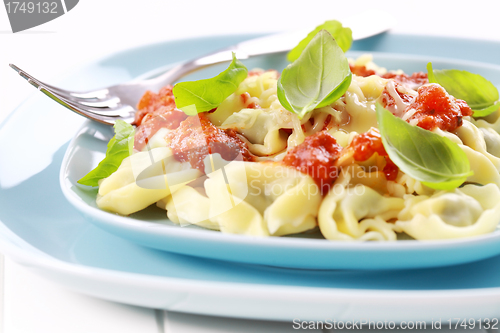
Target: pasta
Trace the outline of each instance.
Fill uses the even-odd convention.
[[[359,184],[352,186],[351,180],[351,176],[348,171],[343,170],[334,187],[327,195],[324,199],[321,205],[318,219],[320,228],[325,238],[333,240],[396,240],[396,234],[394,230],[394,224],[386,222],[396,217],[404,205],[403,199],[395,197],[386,197],[369,187]]]
[[[174,187],[174,182],[179,183],[188,182],[199,177],[201,173],[197,170],[193,170],[185,163],[179,163],[172,158],[172,150],[166,147],[159,147],[146,152],[141,152],[130,156],[124,160],[116,172],[100,183],[97,199],[97,204],[100,208],[118,213],[124,215],[128,215],[134,212],[141,210],[170,195]],[[164,161],[170,158],[170,163],[164,163],[168,166],[165,170],[160,163],[155,163],[155,161]],[[168,179],[173,180],[170,187]]]
[[[228,163],[223,169],[208,173],[208,177],[204,183],[204,187],[197,189],[186,185],[180,190],[172,194],[167,200],[166,210],[172,209],[176,212],[169,216],[175,223],[196,223],[200,225],[210,225],[212,229],[220,230],[224,232],[263,236],[273,235],[278,236],[297,233],[314,228],[316,224],[316,218],[321,200],[321,195],[317,186],[311,178],[295,170],[273,163],[269,165],[258,163],[248,163],[240,161]],[[195,210],[184,210],[183,206],[190,206],[201,207]],[[179,218],[179,210],[185,215]],[[221,158],[216,154],[214,158]],[[226,184],[225,176],[228,180]]]
[[[500,192],[497,186],[489,184],[481,188],[473,185],[467,185],[452,192],[437,192],[430,196],[414,196],[408,195],[405,199],[405,207],[398,216],[399,221],[395,222],[395,227],[417,239],[445,239],[475,236],[491,232],[496,229],[500,212]]]
[[[97,204],[101,209],[127,216],[154,204],[163,209],[170,220],[182,226],[192,224],[221,232],[254,236],[283,236],[319,229],[325,238],[334,241],[395,241],[404,234],[418,240],[444,239],[468,237],[489,233],[497,228],[500,212],[500,109],[484,119],[474,119],[464,101],[447,97],[457,109],[440,118],[423,114],[415,104],[422,95],[420,87],[441,93],[445,90],[438,85],[428,83],[426,74],[416,73],[410,76],[401,71],[390,72],[375,65],[369,55],[350,61],[353,76],[349,87],[343,96],[331,104],[317,108],[301,118],[282,107],[277,92],[278,71],[258,69],[250,72],[237,89],[214,110],[189,117],[176,109],[171,87],[166,87],[158,95],[148,92],[139,105],[138,128],[134,153],[123,161],[117,171],[100,182]],[[395,115],[411,125],[427,129],[458,144],[467,157],[473,172],[462,186],[453,190],[437,190],[403,172],[392,162],[383,146],[378,129],[376,106],[378,102]]]

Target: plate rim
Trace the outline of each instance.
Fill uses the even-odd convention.
[[[135,280],[143,279],[145,282],[171,286],[173,291],[178,287],[171,284],[176,282],[179,286],[205,288],[207,284],[214,293],[229,287],[234,288],[234,291],[246,291],[242,293],[251,295],[257,291],[252,288],[269,288],[265,293],[288,294],[290,289],[296,289],[307,294],[312,291],[317,291],[321,296],[325,295],[326,299],[339,293],[354,293],[361,298],[371,297],[376,298],[388,295],[397,298],[406,298],[408,293],[416,299],[422,298],[440,298],[444,296],[452,298],[457,297],[457,292],[468,294],[467,297],[485,296],[500,297],[500,287],[477,288],[428,290],[384,289],[340,288],[313,287],[305,286],[276,285],[257,283],[233,282],[158,276],[157,275],[137,273],[91,266],[65,261],[51,256],[33,247],[28,243],[2,224],[0,228],[11,237],[15,238],[18,244],[14,244],[10,241],[0,242],[0,250],[5,254],[11,255],[20,264],[32,270],[43,269],[49,267],[63,273],[71,275],[76,274],[84,275],[90,279],[96,279],[91,272],[96,272],[110,281],[113,276],[126,280],[130,279]],[[5,234],[1,232],[0,237],[5,240]],[[333,293],[327,296],[326,293]]]

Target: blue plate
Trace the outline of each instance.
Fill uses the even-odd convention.
[[[404,245],[376,244],[334,244],[316,239],[270,239],[256,247],[252,238],[240,237],[199,230],[165,226],[151,226],[152,231],[168,227],[181,235],[196,251],[210,243],[219,251],[224,247],[232,249],[232,259],[255,261],[243,257],[254,250],[259,258],[265,255],[270,256],[266,263],[272,265],[304,266],[304,259],[315,261],[312,255],[326,250],[331,252],[330,267],[349,266],[340,256],[346,255],[357,256],[366,268],[392,268],[392,270],[304,270],[238,263],[189,256],[147,248],[103,230],[91,223],[66,200],[59,186],[61,165],[72,137],[89,129],[108,135],[105,128],[88,126],[83,119],[58,106],[40,93],[21,106],[0,126],[0,251],[35,272],[73,290],[110,300],[143,306],[188,312],[241,317],[286,320],[296,318],[322,320],[330,318],[341,320],[349,318],[380,320],[431,319],[455,316],[478,318],[497,315],[500,304],[500,256],[457,266],[406,270],[400,268],[427,265],[450,264],[488,257],[500,251],[497,233],[468,241],[427,243],[412,242]],[[130,50],[78,68],[65,80],[56,83],[72,89],[85,89],[120,82],[153,70],[159,67],[230,44],[251,36],[232,36],[164,43]],[[442,56],[458,56],[498,64],[496,55],[500,54],[500,44],[494,43],[431,37],[386,35],[354,45],[358,49]],[[101,146],[103,138],[93,133],[85,149],[94,150]],[[70,182],[77,175],[65,174],[63,178]],[[309,249],[303,253],[295,249],[296,245]],[[398,260],[401,265],[390,264],[387,260]],[[265,252],[261,245],[278,253]],[[130,221],[132,225],[150,222]],[[419,256],[433,258],[416,261]],[[285,254],[290,257],[286,262],[281,259]],[[383,256],[370,255],[369,250]],[[370,265],[365,255],[374,261]],[[91,208],[92,201],[85,203]]]
[[[305,234],[298,237],[264,238],[225,234],[208,230],[180,227],[168,221],[165,212],[154,207],[128,217],[124,217],[102,211],[95,206],[96,191],[77,185],[77,181],[93,169],[104,156],[108,140],[113,136],[111,128],[92,122],[87,122],[70,144],[63,162],[61,172],[61,184],[63,192],[67,199],[91,221],[98,226],[112,233],[141,245],[172,252],[228,261],[296,268],[321,269],[390,269],[428,267],[458,264],[486,258],[500,253],[500,231],[479,237],[456,240],[431,241],[365,242],[333,242],[322,239],[319,233]],[[435,68],[458,68],[483,75],[496,84],[500,84],[500,66],[491,64],[438,57],[434,55],[412,55],[402,54],[401,46],[396,49],[372,47],[377,50],[383,49],[388,52],[372,51],[375,63],[389,69],[402,69],[409,73],[416,71],[425,71],[427,62],[432,61]],[[287,65],[285,53],[257,58],[247,62],[247,68],[282,69]],[[221,70],[217,68],[211,68],[185,79],[210,77]],[[131,68],[135,68],[136,64],[142,62],[142,56],[129,59]],[[349,55],[355,57],[362,55],[362,51],[351,51]],[[128,53],[124,53],[121,58],[128,59]],[[378,38],[384,42],[388,38]],[[373,41],[365,43],[373,46]]]

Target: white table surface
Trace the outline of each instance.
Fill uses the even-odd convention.
[[[305,2],[258,0],[248,2],[215,0],[207,1],[171,1],[149,0],[134,1],[104,0],[83,0],[71,11],[57,19],[24,32],[12,35],[5,10],[0,9],[0,123],[21,103],[36,91],[9,68],[8,63],[12,62],[39,78],[49,82],[74,66],[116,51],[153,42],[210,35],[285,31],[318,24],[328,19],[340,19],[358,11],[373,8],[383,9],[398,18],[398,24],[392,31],[403,33],[426,34],[495,40],[500,41],[500,0],[453,1],[353,1],[310,0]],[[35,275],[0,254],[0,333],[64,333],[137,332],[145,333],[180,332],[293,332],[292,324],[216,318],[165,312],[113,303],[67,291],[54,284]]]

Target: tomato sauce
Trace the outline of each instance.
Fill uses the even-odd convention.
[[[395,92],[399,95],[400,101],[397,102],[394,95],[389,92],[388,85],[385,86],[380,98],[381,104],[398,117],[402,117],[407,107],[414,99],[414,95],[409,94],[406,92],[407,88],[402,87],[403,85],[412,89],[416,89],[423,84],[428,83],[427,74],[422,72],[417,72],[409,76],[405,74],[386,73],[380,77],[393,80],[394,88]]]
[[[393,96],[389,93],[387,86],[386,86],[382,92],[381,97],[381,103],[384,107],[389,109],[390,111],[394,113],[393,111],[396,106],[396,101]],[[397,88],[401,86],[401,84],[397,82],[394,82],[395,88],[395,90],[400,97],[403,102],[408,105],[409,104],[413,101],[414,97],[414,96],[402,92]]]
[[[385,175],[387,180],[395,180],[398,174],[398,168],[390,159],[383,145],[380,133],[378,129],[372,128],[370,131],[360,134],[354,137],[349,146],[354,151],[353,158],[357,161],[367,161],[375,152],[380,156],[385,157],[386,163],[382,171]]]
[[[338,145],[334,137],[325,131],[321,131],[311,136],[306,137],[304,142],[290,150],[284,158],[283,163],[311,176],[319,187],[323,194],[327,193],[333,183],[338,175],[338,169],[335,163],[339,157],[342,147]]]
[[[413,89],[415,89],[425,84],[429,83],[427,73],[421,72],[415,72],[410,76],[404,73],[399,74],[391,73],[387,73],[380,76],[383,78],[388,79],[392,79],[396,82],[402,84],[407,85]]]
[[[244,161],[254,161],[254,156],[250,153],[246,144],[237,135],[236,131],[229,129],[220,129],[213,125],[203,112],[197,116],[191,116],[182,122],[179,127],[167,134],[166,138],[168,146],[173,150],[175,158],[181,162],[189,162],[193,168],[197,169],[204,173],[204,165],[203,160],[209,154],[219,153],[223,159],[230,161],[233,160],[241,153]]]
[[[352,74],[359,76],[366,77],[373,75],[377,74],[376,73],[374,70],[368,69],[363,65],[355,65],[349,64]]]
[[[408,108],[406,112],[415,111],[413,115],[407,121],[411,122],[416,119],[418,121],[417,126],[428,130],[432,130],[437,127],[445,131],[453,132],[462,125],[462,117],[472,115],[472,111],[465,101],[453,97],[448,94],[444,88],[437,84],[430,84],[422,86],[418,90],[418,95]]]
[[[134,125],[139,126],[142,122],[144,117],[148,116],[154,116],[156,113],[163,114],[162,107],[166,107],[168,109],[176,109],[175,100],[172,90],[174,88],[170,85],[167,86],[162,88],[157,94],[150,91],[146,91],[139,102],[137,106],[138,111],[136,113],[135,118]]]
[[[143,96],[139,102],[137,107],[138,111],[136,112],[135,119],[133,124],[137,126],[134,145],[135,150],[143,150],[152,136],[161,128],[175,129],[179,126],[181,122],[187,118],[186,114],[176,108],[175,101],[172,91],[172,86],[163,87],[158,94],[148,91]]]
[[[361,134],[356,135],[351,142],[349,146],[355,151],[353,156],[356,161],[365,161],[369,159],[374,153],[378,153],[381,156],[387,156],[385,149],[382,142],[380,133],[379,133],[378,129],[373,128],[369,131]]]

